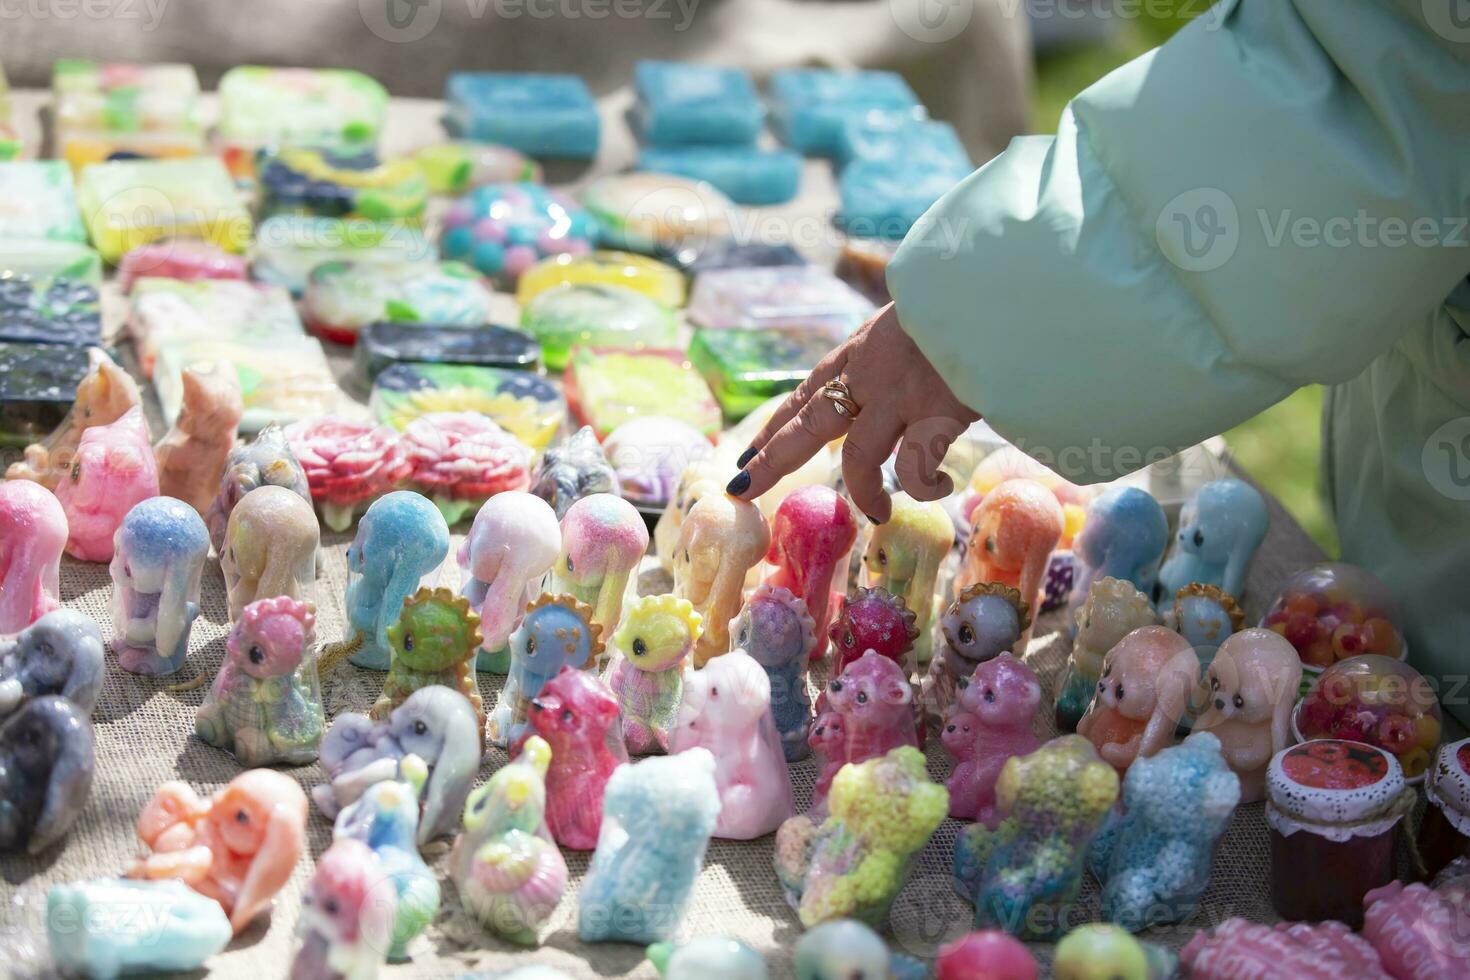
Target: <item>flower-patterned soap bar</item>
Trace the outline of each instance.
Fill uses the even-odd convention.
[[[100,344],[102,328],[98,289],[90,283],[61,277],[41,279],[0,274],[0,341],[85,347]]]
[[[62,161],[25,161],[0,164],[0,228],[0,239],[40,239],[81,242],[87,240],[71,172]]]
[[[166,237],[189,237],[203,239],[234,253],[244,253],[252,238],[252,222],[249,212],[221,162],[212,156],[177,160],[120,160],[85,167],[79,178],[78,200],[93,243],[106,262],[115,262],[131,249]]]
[[[269,146],[346,147],[374,147],[385,120],[388,98],[386,90],[372,78],[352,70],[238,66],[227,71],[219,82],[220,121],[218,131],[222,155],[232,174],[245,179],[254,175],[256,150]]]
[[[440,243],[444,257],[469,263],[483,275],[511,283],[540,259],[557,254],[583,254],[591,250],[598,233],[597,223],[587,211],[563,193],[533,182],[491,184],[479,187],[450,207],[443,219]]]
[[[351,525],[355,511],[387,492],[411,470],[398,434],[392,430],[368,421],[334,417],[322,417],[289,425],[285,433],[292,450],[305,470],[315,504],[321,509],[324,521],[333,530],[344,531]]]
[[[445,412],[477,412],[485,415],[535,451],[545,450],[556,434],[566,414],[566,402],[554,384],[543,377],[529,372],[460,364],[402,363],[386,368],[376,377],[369,403],[372,415],[379,421],[401,431],[423,414]]]
[[[642,60],[634,66],[634,86],[638,101],[634,111],[635,126],[641,142],[654,145],[721,144],[747,145],[754,143],[763,129],[764,110],[749,73],[736,68],[670,61]]]
[[[288,292],[278,286],[234,280],[165,278],[149,277],[135,282],[128,325],[145,376],[152,376],[160,350],[167,346],[181,346],[197,340],[229,340],[269,348],[278,340],[305,339],[304,330]]]
[[[671,310],[684,306],[686,291],[685,276],[677,269],[656,259],[621,251],[599,250],[581,256],[559,255],[546,258],[521,275],[517,286],[516,300],[524,309],[537,294],[563,283],[613,285],[623,286],[640,292]]]
[[[794,389],[832,348],[831,342],[819,334],[785,330],[756,329],[752,330],[696,330],[689,348],[689,358],[709,385],[726,418],[733,421],[743,418],[770,398]]]
[[[324,217],[304,214],[277,214],[265,219],[258,227],[251,270],[253,278],[286,287],[295,296],[305,291],[311,270],[318,265],[335,261],[406,263],[432,262],[437,256],[436,250],[417,225],[400,221],[376,221],[359,218]]]
[[[769,94],[774,128],[788,145],[808,155],[833,155],[839,150],[842,127],[851,119],[921,120],[927,114],[909,85],[896,73],[885,71],[848,71],[814,68],[777,70],[770,79]]]
[[[360,333],[354,354],[354,364],[361,376],[370,381],[394,364],[453,364],[512,369],[535,370],[541,355],[541,347],[535,338],[520,330],[497,325],[473,327],[379,321],[368,326]]]
[[[703,379],[679,350],[606,351],[595,348],[578,348],[567,365],[565,382],[568,404],[578,421],[592,427],[603,438],[624,422],[640,417],[661,416],[682,420],[708,436],[720,431],[720,410]]]
[[[871,302],[829,272],[811,265],[710,271],[696,277],[688,313],[693,324],[708,329],[739,329],[780,328],[817,333],[836,345],[858,328],[875,310]]]
[[[431,499],[451,525],[473,515],[488,498],[502,492],[524,490],[529,486],[530,449],[484,414],[472,412],[447,412],[422,415],[408,424],[403,431],[403,444],[411,469],[405,480],[415,489]]]
[[[204,134],[199,108],[199,81],[192,66],[185,64],[157,64],[101,63],[78,59],[59,59],[53,67],[52,86],[57,146],[61,157],[77,170],[87,165],[123,157],[170,158],[195,156],[203,150]]]
[[[309,276],[304,303],[304,315],[310,328],[329,342],[355,344],[359,332],[370,323],[383,320],[469,326],[481,326],[489,321],[491,296],[472,269],[458,262],[372,262],[336,261],[315,266]]]
[[[301,214],[417,224],[422,221],[428,198],[427,180],[417,164],[407,159],[380,161],[375,151],[360,149],[341,150],[292,147],[264,153],[257,163],[261,214]]]
[[[590,159],[596,155],[600,134],[600,120],[591,94],[581,76],[566,74],[478,72],[457,72],[450,75],[445,88],[445,125],[456,137],[499,143],[535,157]]]

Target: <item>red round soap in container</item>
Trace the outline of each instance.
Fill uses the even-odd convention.
[[[1322,738],[1287,748],[1274,756],[1267,771],[1267,821],[1270,828],[1273,906],[1282,918],[1291,921],[1340,920],[1355,928],[1363,922],[1363,899],[1366,893],[1395,879],[1393,836],[1396,825],[1412,808],[1416,794],[1407,788],[1400,764],[1393,755],[1368,744]]]
[[[1426,790],[1429,805],[1420,828],[1418,843],[1428,876],[1432,878],[1455,858],[1470,854],[1470,738],[1442,745],[1430,770]]]

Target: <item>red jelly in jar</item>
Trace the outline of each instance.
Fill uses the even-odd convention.
[[[1391,754],[1368,744],[1321,738],[1277,752],[1267,772],[1267,820],[1270,827],[1273,907],[1283,919],[1294,921],[1340,920],[1355,928],[1363,923],[1363,899],[1367,892],[1390,882],[1395,876],[1393,837],[1395,827],[1413,803],[1399,763]]]
[[[1426,790],[1429,805],[1420,829],[1419,846],[1429,877],[1433,877],[1455,858],[1470,854],[1470,738],[1441,746],[1430,769]]]

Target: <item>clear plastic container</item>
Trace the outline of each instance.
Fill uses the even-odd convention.
[[[1283,635],[1298,651],[1307,670],[1317,672],[1340,661],[1368,653],[1402,660],[1408,652],[1398,626],[1398,611],[1383,583],[1363,568],[1344,563],[1324,563],[1306,568],[1290,578],[1274,601],[1260,625]]]
[[[1423,676],[1403,662],[1374,654],[1341,661],[1321,673],[1292,716],[1299,739],[1335,738],[1367,743],[1393,753],[1410,782],[1419,782],[1425,775],[1442,732],[1442,713],[1433,688]]]

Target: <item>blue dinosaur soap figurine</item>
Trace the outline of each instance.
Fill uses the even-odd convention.
[[[356,666],[387,671],[392,656],[386,630],[397,621],[407,598],[417,591],[424,576],[435,570],[448,556],[451,535],[443,514],[427,497],[412,491],[394,491],[376,500],[360,520],[357,533],[347,553],[348,575],[345,608],[354,635],[348,644],[358,644],[350,659]]]
[[[1270,520],[1266,500],[1254,487],[1240,479],[1226,478],[1205,484],[1181,509],[1175,542],[1159,573],[1154,595],[1156,606],[1163,612],[1169,609],[1178,590],[1194,582],[1215,585],[1233,597],[1241,597],[1252,557],[1266,535]]]
[[[1240,782],[1223,757],[1219,738],[1208,732],[1196,733],[1177,746],[1135,761],[1124,778],[1121,810],[1115,810],[1093,841],[1087,864],[1103,885],[1102,907],[1105,918],[1135,932],[1152,926],[1184,921],[1194,914],[1207,884],[1215,846],[1228,824],[1241,795]]]
[[[488,718],[486,739],[502,747],[513,745],[527,730],[530,702],[540,694],[545,684],[565,666],[581,669],[595,664],[603,649],[602,627],[593,621],[592,608],[569,595],[545,593],[529,604],[521,625],[510,637],[511,663],[498,702]]]
[[[671,940],[679,931],[721,807],[715,776],[715,761],[708,749],[696,748],[672,756],[654,757],[618,767],[608,781],[604,798],[604,816],[600,836],[579,896],[578,935],[583,942],[619,941],[646,944]]]
[[[196,971],[228,945],[234,933],[221,905],[177,880],[100,879],[52,886],[47,896],[47,933],[55,965],[62,974],[105,980],[124,974]]]

